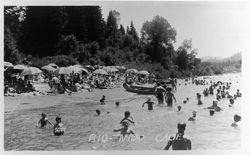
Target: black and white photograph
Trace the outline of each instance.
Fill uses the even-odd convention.
[[[242,137],[243,120],[245,116],[242,112],[246,103],[242,98],[245,94],[243,90],[246,85],[242,79],[243,75],[243,54],[250,51],[246,44],[249,30],[249,2],[243,2],[173,1],[97,1],[93,3],[68,3],[63,5],[59,3],[36,5],[14,5],[4,4],[3,9],[3,95],[3,148],[5,152],[16,151],[129,151],[144,150],[165,151],[180,150],[184,151],[197,150],[241,150],[243,143]]]

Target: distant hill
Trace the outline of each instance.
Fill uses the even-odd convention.
[[[239,53],[234,54],[228,58],[211,57],[207,56],[208,57],[202,57],[201,60],[202,62],[206,62],[217,63],[230,61],[231,62],[241,61],[242,60],[242,56],[241,52],[237,52]]]

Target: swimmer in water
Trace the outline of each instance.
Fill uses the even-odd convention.
[[[55,120],[56,120],[56,125],[55,123],[53,132],[55,136],[60,136],[64,134],[65,130],[65,128],[61,122],[61,117],[57,116]]]
[[[135,122],[134,122],[132,117],[130,116],[130,112],[129,111],[125,111],[124,113],[124,117],[120,122],[121,125],[122,123],[122,122],[126,120],[130,123],[135,124]]]
[[[213,116],[215,112],[214,110],[209,110],[210,117],[211,116]]]
[[[153,106],[154,102],[151,101],[151,97],[150,99],[149,97],[145,103],[144,102],[142,106],[143,108],[146,103],[148,106],[148,110],[150,110],[148,111],[153,110]]]
[[[116,130],[112,130],[115,132],[120,132],[121,136],[124,136],[132,134],[135,135],[135,133],[130,129],[129,128],[129,123],[130,125],[129,121],[125,120],[122,122],[122,125],[124,127]]]
[[[180,106],[177,107],[177,112],[180,112],[182,107]]]
[[[188,119],[188,121],[195,121],[196,120],[196,116],[197,112],[195,111],[192,112],[193,116]]]
[[[208,109],[212,109],[216,112],[218,112],[222,111],[222,108],[217,105],[218,101],[213,101],[213,105],[209,107],[206,108]]]
[[[232,107],[234,103],[234,99],[232,98],[230,98],[229,101],[230,102],[229,107]]]
[[[177,127],[178,131],[178,132],[175,137],[176,138],[172,137],[171,137],[167,144],[167,146],[163,149],[165,150],[169,150],[169,149],[172,145],[172,150],[191,150],[191,140],[185,137],[184,138],[184,133],[186,126],[186,124],[184,123],[178,123]]]
[[[230,125],[233,127],[238,127],[237,121],[238,123],[241,119],[241,116],[240,116],[236,114],[234,116],[234,122]]]
[[[48,122],[51,126],[52,124],[47,118],[45,113],[42,113],[41,115],[42,117],[39,121],[37,125],[38,128],[39,124],[41,124],[40,128],[41,127],[45,127],[47,124]]]
[[[120,103],[118,101],[116,102],[115,103],[116,107],[119,107]]]
[[[101,112],[98,108],[96,111],[97,116],[98,116],[102,113]]]
[[[105,104],[105,96],[103,94],[103,96],[100,100],[100,104],[103,105]]]

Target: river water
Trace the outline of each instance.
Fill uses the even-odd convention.
[[[73,103],[52,106],[43,108],[27,109],[17,110],[9,112],[5,112],[4,133],[4,144],[5,150],[162,150],[165,146],[169,137],[175,135],[178,122],[186,122],[187,125],[185,134],[192,139],[192,150],[224,149],[225,150],[240,149],[241,143],[241,126],[234,128],[230,126],[233,121],[233,115],[237,114],[241,115],[241,99],[237,98],[233,107],[228,107],[229,102],[227,98],[222,100],[217,104],[224,109],[213,116],[209,116],[209,111],[203,108],[210,106],[215,98],[215,96],[202,97],[203,105],[197,106],[196,93],[201,93],[208,85],[203,86],[201,85],[197,86],[186,82],[182,80],[178,80],[177,92],[175,94],[177,101],[172,108],[155,105],[153,111],[148,111],[146,106],[142,109],[142,105],[146,100],[148,96],[129,93],[125,92],[124,88],[116,88],[108,98],[105,105],[100,105],[96,102],[100,100],[96,97],[91,101],[75,102],[79,100],[79,96],[68,96]],[[140,138],[130,141],[119,141],[118,134],[112,131],[121,127],[119,124],[126,110],[129,110],[136,124],[130,127]],[[64,135],[58,137],[53,135],[52,131],[53,126],[48,125],[45,129],[35,128],[42,112],[46,113],[49,120],[54,124],[56,115],[62,116],[62,122],[66,127],[66,131]],[[208,80],[232,82],[232,86],[230,90],[230,94],[235,94],[237,89],[240,89],[241,78],[241,74],[229,74],[225,75],[209,77]],[[194,122],[186,121],[192,114],[193,109],[197,111],[197,120]],[[116,100],[112,99],[112,95],[117,95],[115,94],[120,93],[121,98]],[[101,109],[101,116],[95,116],[95,109]],[[120,107],[116,108],[114,104],[115,100],[120,102]],[[191,101],[185,104],[182,103],[188,96]],[[183,106],[181,112],[177,112],[177,105]],[[157,102],[155,97],[151,96],[153,101]],[[124,91],[125,96],[122,96]]]

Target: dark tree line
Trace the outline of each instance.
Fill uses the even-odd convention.
[[[132,20],[129,26],[125,27],[117,22],[120,17],[120,13],[114,10],[110,11],[106,20],[104,20],[100,6],[30,6],[26,7],[6,6],[4,9],[4,60],[15,64],[29,61],[28,62],[34,66],[42,66],[50,62],[55,62],[63,66],[65,66],[76,63],[96,65],[94,64],[105,65],[125,65],[129,67],[140,69],[145,69],[163,76],[185,76],[207,74],[213,73],[214,68],[219,68],[207,64],[203,64],[200,59],[196,58],[196,50],[192,50],[192,44],[191,40],[185,40],[179,48],[175,50],[173,44],[176,40],[177,32],[167,20],[160,16],[156,16],[150,21],[146,21],[142,26],[140,38],[136,30]]]

